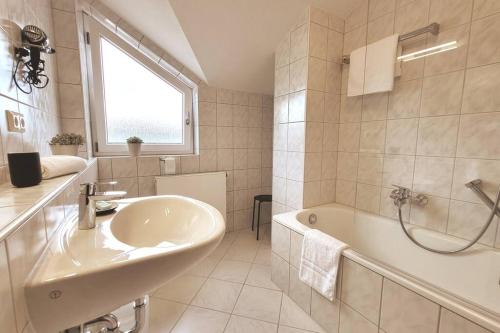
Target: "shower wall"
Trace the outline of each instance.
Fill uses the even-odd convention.
[[[275,97],[273,191],[273,213],[277,213],[335,201],[335,186],[339,121],[341,78],[341,64],[344,21],[315,8],[309,8],[304,15],[285,37],[276,50]]]
[[[278,47],[276,53],[273,191],[273,213],[308,207],[333,201],[386,217],[397,218],[396,211],[389,195],[395,183],[426,194],[430,199],[427,207],[405,206],[404,221],[469,240],[477,234],[490,212],[464,184],[473,179],[482,178],[485,191],[493,198],[500,183],[500,78],[500,53],[497,45],[500,38],[500,6],[497,1],[447,0],[367,0],[343,22],[313,7]],[[402,34],[425,26],[433,22],[439,23],[442,31],[436,36],[426,34],[401,43],[404,54],[456,40],[459,48],[402,64],[402,75],[396,78],[394,91],[355,97],[346,97],[349,65],[340,65],[341,55],[395,33]],[[500,247],[500,230],[497,218],[481,240],[484,245]],[[329,20],[327,37],[317,32],[326,27],[326,16]],[[326,44],[326,58],[322,58],[324,48]],[[338,76],[335,68],[341,68]]]
[[[395,218],[395,208],[388,195],[395,183],[429,195],[429,204],[423,208],[416,206],[406,207],[405,221],[467,239],[474,238],[486,220],[490,210],[463,184],[480,177],[489,195],[493,198],[500,183],[500,100],[498,92],[500,88],[500,54],[497,47],[500,36],[500,7],[493,1],[451,0],[421,0],[407,1],[369,0],[346,19],[343,54],[349,54],[352,50],[395,33],[403,34],[435,22],[440,23],[441,31],[436,37],[428,34],[402,42],[403,54],[452,41],[458,41],[458,49],[403,63],[401,77],[396,78],[394,91],[357,97],[346,97],[348,66],[343,66],[343,73],[339,136],[336,201],[363,210],[389,217]],[[500,247],[500,233],[497,218],[480,242],[486,245]]]

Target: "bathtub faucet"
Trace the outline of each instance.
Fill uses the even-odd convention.
[[[397,188],[393,190],[390,195],[390,198],[394,200],[394,203],[397,207],[401,207],[405,204],[409,202],[417,204],[419,206],[425,206],[428,202],[428,197],[423,194],[418,193],[414,193],[411,189],[401,186],[397,185],[392,185]]]

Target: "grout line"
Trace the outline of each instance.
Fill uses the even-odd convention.
[[[438,313],[438,318],[437,322],[436,329],[435,333],[438,333],[440,330],[441,320],[441,316],[443,307],[442,306],[438,304],[439,308]]]
[[[379,327],[379,323],[375,323],[358,310],[352,306],[345,302],[339,301],[339,313],[341,307],[344,306],[350,309],[354,312],[373,325],[377,326],[378,329]],[[379,311],[379,318],[377,322],[381,321],[380,320],[380,309]],[[340,313],[339,315],[339,330],[340,328]]]
[[[281,321],[281,316],[283,307],[284,293],[282,290],[281,293],[280,304],[278,316],[278,320],[277,325],[278,323],[278,330],[279,328],[280,323]]]
[[[383,298],[383,294],[385,282],[386,277],[382,276],[382,281],[380,297],[379,307],[378,318],[378,322],[377,326],[380,330],[381,328],[381,318],[382,312]]]

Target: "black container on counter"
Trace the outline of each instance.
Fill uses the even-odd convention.
[[[41,182],[42,178],[41,166],[39,152],[32,152],[28,153],[8,153],[8,160],[11,182],[14,186],[19,187],[27,187],[37,185]]]

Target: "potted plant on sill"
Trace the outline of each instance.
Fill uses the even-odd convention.
[[[141,151],[141,146],[143,142],[144,141],[140,138],[136,136],[132,136],[127,139],[127,142],[130,155],[135,157],[140,155]]]
[[[65,155],[78,156],[78,149],[80,145],[83,145],[84,140],[82,136],[78,134],[72,133],[61,133],[63,134],[58,134],[52,138],[49,142],[50,147],[53,155]]]

